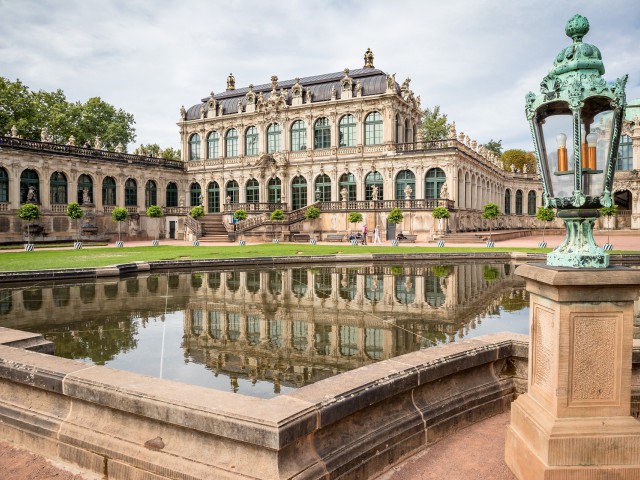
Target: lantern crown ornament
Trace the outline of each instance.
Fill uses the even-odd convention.
[[[525,98],[525,112],[531,129],[539,171],[542,177],[544,207],[558,208],[558,215],[565,223],[567,234],[564,242],[547,257],[547,265],[580,268],[600,268],[609,266],[609,255],[594,243],[593,225],[599,215],[598,208],[613,205],[612,187],[626,101],[625,90],[627,75],[617,79],[613,84],[608,84],[602,76],[605,70],[600,51],[596,46],[582,42],[589,29],[589,21],[581,15],[575,15],[566,24],[565,32],[573,40],[572,44],[562,49],[556,56],[553,67],[541,82],[539,96],[530,91]]]

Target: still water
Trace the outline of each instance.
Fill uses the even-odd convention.
[[[41,333],[55,343],[56,355],[161,378],[267,398],[361,366],[439,344],[501,331],[528,333],[528,297],[522,280],[514,275],[511,264],[467,264],[438,265],[425,263],[406,265],[360,265],[306,268],[155,273],[126,278],[0,287],[0,326]]]

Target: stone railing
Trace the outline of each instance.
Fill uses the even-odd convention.
[[[51,207],[51,212],[54,213],[62,213],[62,214],[66,213],[67,205],[68,204],[52,204]]]
[[[0,212],[5,212],[9,210],[9,203],[4,202],[0,202]]]
[[[185,225],[186,228],[196,239],[200,237],[202,232],[202,228],[200,222],[195,219],[189,215],[187,215]]]
[[[145,165],[184,170],[185,166],[182,161],[136,155],[132,154],[67,145],[21,139],[22,138],[0,136],[0,146],[24,150],[29,150],[44,153],[75,156],[77,157],[92,158],[114,162]]]
[[[445,207],[449,209],[453,209],[455,204],[454,200],[444,199],[414,199],[412,200],[383,200],[355,201],[321,202],[319,207],[321,211],[333,212],[342,211],[363,211],[378,210],[389,211],[394,208],[399,208],[406,211],[421,210],[432,210],[437,207]]]
[[[179,206],[177,207],[164,207],[164,214],[167,215],[186,215],[190,212],[190,207]]]
[[[125,207],[129,215],[130,214],[138,214],[139,212],[139,207],[137,206],[127,206]]]
[[[288,207],[286,203],[267,203],[263,202],[259,203],[252,203],[247,202],[243,203],[225,203],[223,206],[223,213],[232,213],[238,210],[245,210],[248,212],[271,212],[278,209],[285,211]]]
[[[106,205],[104,206],[103,207],[103,212],[106,214],[111,215],[111,214],[116,207],[117,206],[110,205]]]
[[[304,220],[306,211],[313,206],[318,208],[321,203],[317,202],[300,209],[289,212],[285,212],[285,218],[280,221],[271,221],[270,217],[267,213],[257,216],[252,217],[237,223],[236,226],[236,231],[241,232],[246,231],[264,224],[282,224],[289,225]]]

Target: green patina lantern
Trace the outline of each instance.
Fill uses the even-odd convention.
[[[526,96],[526,112],[533,138],[539,171],[542,175],[544,207],[556,208],[566,227],[566,239],[547,258],[547,265],[578,268],[606,268],[609,264],[609,255],[594,242],[593,228],[601,207],[609,207],[613,204],[612,187],[626,101],[625,96],[626,75],[616,80],[614,84],[607,84],[602,76],[605,71],[599,48],[581,41],[589,29],[589,21],[584,17],[576,15],[567,22],[565,32],[573,40],[573,44],[565,48],[556,56],[554,67],[541,82],[540,95],[529,92]]]

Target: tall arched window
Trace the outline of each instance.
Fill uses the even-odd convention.
[[[328,118],[323,117],[315,121],[314,127],[314,148],[317,149],[330,148],[331,144],[330,133],[330,124]]]
[[[145,187],[145,207],[147,208],[153,205],[157,205],[157,187],[156,182],[152,180],[147,180]]]
[[[245,134],[245,156],[254,156],[258,155],[258,132],[256,126],[251,126],[246,129]]]
[[[528,194],[528,215],[535,215],[536,213],[536,193],[534,190],[530,190]]]
[[[232,180],[227,182],[225,199],[225,203],[239,203],[239,186],[236,180]]]
[[[415,176],[413,172],[409,170],[401,170],[396,177],[395,192],[395,199],[400,200],[407,199],[405,190],[409,185],[410,189],[409,199],[415,199]]]
[[[102,183],[102,204],[106,206],[116,206],[116,183],[113,177],[105,177]]]
[[[246,185],[246,199],[247,203],[259,203],[259,182],[255,179],[250,179]]]
[[[301,120],[297,120],[292,124],[291,131],[291,150],[296,151],[305,150],[307,147],[307,141],[306,137],[307,135],[305,122]]]
[[[267,153],[272,153],[279,152],[281,148],[281,130],[280,125],[276,123],[273,123],[268,126],[267,131]]]
[[[50,200],[51,204],[67,204],[67,179],[64,173],[56,171],[51,175],[50,180]]]
[[[425,199],[438,199],[442,197],[440,197],[442,186],[446,181],[446,174],[442,169],[438,168],[433,168],[428,170],[425,178]]]
[[[306,179],[302,176],[297,176],[293,178],[291,186],[292,190],[292,205],[293,211],[304,207],[307,205],[307,183]]]
[[[383,184],[383,178],[380,172],[377,171],[368,173],[365,179],[365,200],[372,200],[375,192],[376,194],[376,199],[380,200],[384,199]],[[377,192],[373,189],[377,186]]]
[[[35,170],[27,169],[21,173],[20,180],[20,203],[40,203],[39,180],[38,174]]]
[[[280,178],[276,177],[277,178],[271,178],[268,183],[268,203],[281,203],[281,182]]]
[[[199,183],[193,182],[190,186],[189,191],[190,205],[191,207],[201,205],[201,187]]]
[[[196,133],[190,137],[189,142],[189,160],[191,161],[196,160],[200,160],[200,150],[201,146],[200,139],[200,135]]]
[[[208,213],[215,213],[220,212],[220,192],[219,183],[213,181],[208,184],[207,188],[208,202]]]
[[[137,206],[137,182],[133,179],[129,178],[125,183],[125,206]]]
[[[415,299],[416,290],[415,287],[415,277],[407,275],[401,276],[394,276],[395,284],[395,297],[400,304],[407,305],[413,303]]]
[[[410,137],[409,122],[408,120],[405,120],[404,125],[404,142],[408,142],[407,143],[411,141]]]
[[[382,144],[383,121],[380,112],[371,112],[365,119],[365,145],[375,145]]]
[[[219,137],[217,131],[213,131],[208,134],[207,140],[207,159],[214,159],[219,157]]]
[[[432,273],[429,273],[424,276],[424,296],[428,304],[434,308],[438,308],[444,305],[446,297],[442,289],[441,277],[433,275]]]
[[[342,117],[339,122],[339,147],[351,147],[356,145],[356,121],[353,115],[347,114]]]
[[[400,143],[402,142],[401,131],[401,126],[399,116],[400,115],[396,114],[395,119],[395,124],[394,135],[395,143]]]
[[[633,159],[632,148],[632,141],[631,137],[627,135],[623,135],[621,138],[618,153],[618,158],[616,164],[616,170],[633,170],[633,164],[632,157]]]
[[[511,192],[510,188],[505,190],[504,205],[504,209],[505,215],[510,215],[511,213]]]
[[[237,130],[232,128],[232,129],[228,130],[225,137],[225,157],[236,157],[238,154],[238,135]]]
[[[515,196],[515,211],[516,215],[522,215],[523,213],[523,193],[521,190],[517,190]]]
[[[316,177],[315,186],[314,196],[316,201],[328,202],[331,201],[331,182],[330,178],[327,174],[323,174]]]
[[[77,191],[77,201],[80,205],[87,203],[89,204],[94,203],[93,182],[92,178],[89,175],[83,174],[78,178]]]
[[[340,200],[343,201],[343,189],[346,189],[347,196],[346,201],[356,201],[356,185],[355,176],[351,173],[346,173],[341,175],[339,182],[339,188]]]
[[[178,207],[178,188],[176,183],[171,182],[167,184],[166,191],[166,207]]]
[[[0,168],[0,203],[7,203],[9,200],[9,180],[7,171],[3,168]]]

